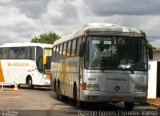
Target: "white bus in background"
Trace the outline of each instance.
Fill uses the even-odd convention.
[[[49,44],[33,43],[8,43],[0,45],[0,82],[9,83],[16,83],[19,85],[24,84],[28,85],[28,88],[32,88],[35,86],[50,86],[50,75],[46,73],[48,72],[46,71],[50,71],[50,67],[52,52],[53,45]]]
[[[148,81],[148,49],[149,51],[149,56],[152,60],[152,48],[150,51],[147,47],[146,36],[144,32],[140,30],[132,28],[123,27],[116,25],[112,24],[108,24],[90,23],[82,26],[74,30],[72,34],[68,36],[58,40],[54,42],[53,47],[53,60],[51,63],[52,80],[51,87],[56,93],[57,98],[61,100],[66,96],[75,99],[78,107],[83,106],[85,102],[124,102],[125,107],[128,109],[132,109],[135,103],[140,103],[146,102],[147,97]],[[132,64],[120,64],[121,59],[128,53],[133,59]]]

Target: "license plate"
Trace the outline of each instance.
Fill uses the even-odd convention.
[[[113,96],[115,97],[111,97],[112,101],[115,101],[119,102],[123,101],[123,98],[118,96]]]

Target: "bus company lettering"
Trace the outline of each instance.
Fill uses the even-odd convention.
[[[9,67],[10,65],[11,67],[11,63],[10,62],[7,63]]]
[[[112,81],[126,81],[126,79],[124,78],[107,78],[107,80]]]
[[[8,64],[7,62],[8,66],[29,66],[29,63],[21,62],[22,63],[17,62],[13,62],[12,65],[9,61]]]
[[[96,78],[88,78],[88,81],[96,81]]]

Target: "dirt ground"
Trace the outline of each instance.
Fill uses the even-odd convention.
[[[160,98],[155,98],[151,99],[148,99],[147,102],[155,104],[160,105]]]

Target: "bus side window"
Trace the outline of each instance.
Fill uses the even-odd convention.
[[[59,49],[60,49],[59,45],[57,45],[56,50],[56,58],[60,57],[59,56]]]
[[[30,58],[33,60],[35,60],[35,47],[31,47],[30,52]]]
[[[56,57],[56,45],[53,49],[53,56],[52,54],[54,60]]]
[[[17,59],[18,57],[18,48],[15,48],[14,51],[14,57],[12,58]]]
[[[67,43],[64,43],[63,50],[62,49],[63,53],[63,56],[67,56],[66,55]]]
[[[25,49],[26,59],[30,59],[30,51],[31,51],[29,47],[26,47]]]
[[[6,57],[5,48],[2,48],[2,59],[5,59]]]
[[[71,52],[71,41],[68,42],[67,51],[67,56],[70,56]]]
[[[18,58],[21,59],[25,59],[25,48],[23,47],[24,48],[19,48],[18,51]]]
[[[2,48],[2,59],[7,59],[8,55],[8,48]]]
[[[13,52],[12,48],[10,48],[9,53],[9,58],[12,59],[13,59],[14,50]]]
[[[76,52],[76,40],[75,38],[72,42],[72,45],[71,56],[75,56]]]
[[[82,39],[80,38],[77,39],[76,51],[76,55],[79,55],[80,45],[82,41]]]
[[[63,55],[64,43],[62,43],[62,48],[61,53],[61,57],[65,56]]]
[[[62,51],[62,45],[64,44],[60,44],[59,56],[60,57],[62,57],[63,56]]]

